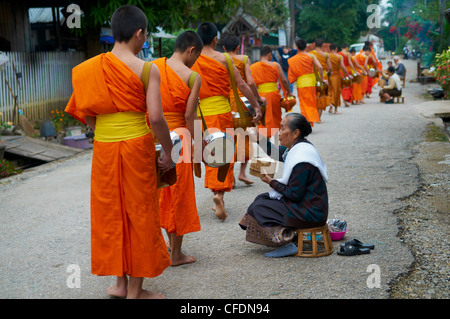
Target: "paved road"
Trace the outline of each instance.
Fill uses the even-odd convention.
[[[271,249],[245,242],[245,234],[237,224],[249,205],[258,194],[269,190],[265,184],[253,177],[256,182],[252,187],[238,182],[235,189],[225,197],[229,218],[224,222],[217,221],[212,211],[212,194],[203,187],[203,181],[196,178],[197,200],[202,227],[200,232],[185,236],[184,251],[197,257],[197,263],[167,269],[159,278],[145,280],[145,288],[163,293],[169,298],[218,298],[222,299],[245,298],[389,298],[389,282],[407,269],[414,260],[407,247],[397,238],[398,228],[394,211],[402,205],[399,199],[413,193],[419,185],[417,168],[412,160],[411,147],[419,142],[426,125],[430,120],[423,116],[417,106],[423,101],[424,86],[407,82],[405,104],[386,105],[379,102],[377,88],[365,105],[342,107],[338,115],[323,113],[323,123],[315,126],[309,140],[316,146],[327,165],[329,180],[330,217],[336,216],[347,221],[350,229],[345,240],[355,238],[376,244],[376,248],[368,255],[345,257],[335,254],[340,242],[334,242],[335,252],[331,256],[313,259],[292,257],[271,260],[263,255]],[[107,298],[105,288],[115,281],[109,277],[98,277],[90,274],[90,247],[89,192],[91,152],[67,160],[43,166],[0,183],[0,298]],[[368,265],[378,265],[381,273],[381,288],[367,287]],[[67,287],[68,266],[77,264],[81,273],[80,288]],[[415,71],[415,63],[407,60],[406,67]],[[415,72],[408,72],[410,78]]]

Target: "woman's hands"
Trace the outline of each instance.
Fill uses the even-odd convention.
[[[266,183],[270,185],[270,183],[272,180],[272,178],[268,175],[266,170],[264,169],[262,169],[261,172],[263,175],[263,177],[261,177],[261,180]]]

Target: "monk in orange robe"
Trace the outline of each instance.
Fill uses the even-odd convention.
[[[361,83],[357,83],[356,81],[352,81],[352,96],[354,103],[358,105],[361,104],[365,104],[362,92]],[[362,78],[367,74],[365,70],[364,71],[364,67],[359,64],[356,59],[356,51],[353,47],[349,52],[350,54],[350,59],[353,65]]]
[[[337,53],[342,56],[342,60],[346,69],[347,69],[348,73],[351,74],[360,75],[360,73],[356,70],[350,57],[350,53],[348,51],[348,45],[344,44],[341,47],[341,51]],[[348,87],[343,87],[341,93],[342,94],[342,98],[346,107],[348,107],[350,103],[354,105],[354,101],[353,86],[351,85]]]
[[[261,50],[260,61],[251,65],[251,69],[254,80],[258,88],[260,95],[264,97],[267,102],[265,120],[265,126],[259,125],[260,132],[268,138],[269,138],[279,131],[281,127],[282,114],[281,105],[281,95],[278,89],[278,82],[280,82],[286,93],[286,96],[292,96],[288,82],[279,63],[272,61],[273,55],[271,48],[265,45]],[[266,130],[262,129],[260,128],[266,128]]]
[[[223,49],[231,57],[236,68],[239,72],[241,77],[248,85],[257,99],[263,100],[259,94],[257,88],[253,79],[250,67],[251,63],[247,55],[239,54],[240,45],[237,36],[229,34],[223,40]],[[237,138],[236,145],[237,150],[236,153],[236,161],[241,162],[240,169],[240,173],[238,179],[248,185],[254,184],[253,182],[246,177],[246,169],[248,162],[253,156],[253,146],[250,142],[248,135],[246,135],[244,139],[244,146],[241,142],[241,139]],[[234,92],[231,88],[230,95],[230,102],[231,110],[234,114],[238,114],[239,112],[234,96]],[[248,110],[242,101],[239,102],[244,111],[248,112]],[[238,88],[239,98],[244,96]],[[249,125],[253,126],[253,123],[246,123]],[[242,128],[246,130],[246,126]]]
[[[364,50],[358,54],[356,54],[355,59],[357,63],[358,64],[363,67],[364,70],[367,75],[364,75],[361,84],[361,92],[364,97],[370,97],[367,93],[368,89],[368,82],[369,80],[367,64],[366,62],[370,53],[370,49],[367,47],[362,48],[367,50]]]
[[[314,54],[322,66],[323,70],[323,78],[328,81],[328,72],[331,76],[332,69],[328,53],[323,50],[323,40],[318,37],[315,41],[315,49],[308,53]],[[328,93],[327,95],[323,96],[317,96],[317,107],[319,115],[319,118],[321,118],[323,110],[325,110],[330,104],[330,97]]]
[[[382,64],[377,58],[375,53],[373,41],[366,41],[365,44],[366,47],[367,45],[370,49],[370,54],[371,58],[369,60],[372,67],[378,71],[378,73],[376,77],[372,78],[372,87],[376,85],[380,79],[382,72],[383,69]]]
[[[192,70],[200,74],[202,83],[199,94],[200,102],[200,107],[197,114],[200,117],[200,109],[206,124],[210,133],[214,131],[213,129],[224,132],[228,129],[233,129],[233,120],[229,101],[230,95],[230,75],[226,55],[215,50],[217,43],[217,27],[212,23],[205,22],[199,25],[197,32],[202,40],[204,45],[202,52],[200,56],[192,68]],[[217,219],[224,221],[227,216],[224,204],[224,193],[232,191],[234,180],[233,171],[234,157],[230,164],[226,178],[222,183],[217,176],[219,169],[206,166],[205,171],[205,187],[210,189],[214,194],[213,201],[215,205],[214,209]],[[249,86],[243,80],[229,56],[233,73],[233,78],[238,88],[250,102],[256,113],[253,119],[255,123],[260,122],[262,115],[258,102]]]
[[[289,83],[297,82],[297,89],[301,113],[308,121],[313,128],[315,122],[316,123],[320,121],[316,103],[317,94],[316,93],[316,78],[314,70],[314,65],[315,65],[321,81],[323,82],[323,70],[322,66],[314,55],[306,53],[306,41],[302,39],[297,39],[296,44],[298,50],[297,54],[288,60],[289,65],[288,78]]]
[[[190,69],[196,61],[204,45],[197,33],[193,31],[185,31],[176,38],[174,54],[168,59],[163,57],[152,62],[158,67],[161,78],[161,84],[160,88],[163,112],[170,130],[176,132],[182,138],[182,152],[177,164],[177,180],[175,184],[161,189],[159,201],[160,207],[160,223],[162,228],[166,230],[169,241],[171,264],[173,266],[196,262],[195,256],[186,255],[181,252],[182,241],[185,234],[200,231],[200,222],[196,204],[192,157],[192,138],[194,134],[194,121],[198,120],[197,113],[198,95],[201,83],[200,76]]]
[[[368,55],[368,57],[365,62],[367,71],[368,70],[373,69],[380,72],[375,76],[373,77],[369,76],[368,79],[368,83],[366,93],[367,91],[366,95],[368,98],[367,94],[371,94],[372,93],[372,89],[377,82],[378,82],[381,71],[378,67],[378,63],[379,63],[376,58],[372,48],[370,46],[366,46],[368,47],[370,51],[367,55]]]
[[[161,171],[166,171],[174,165],[170,157],[172,145],[167,124],[163,116],[159,90],[160,84],[158,68],[141,60],[136,57],[145,42],[147,29],[147,20],[145,14],[135,6],[127,5],[117,9],[112,16],[111,23],[115,44],[111,52],[101,54],[82,63],[73,69],[72,82],[74,90],[65,111],[77,119],[93,128],[95,133],[91,177],[91,263],[92,273],[101,276],[117,276],[117,284],[108,288],[107,293],[112,296],[132,298],[163,298],[163,295],[142,289],[143,277],[158,277],[170,264],[170,259],[160,226],[157,190],[157,172],[154,141],[146,122],[146,112],[148,111],[150,123],[165,152],[164,156],[157,161]],[[141,77],[145,80],[145,74],[148,78],[147,94]]]
[[[335,107],[334,114],[338,114],[338,108],[341,104],[341,96],[342,84],[341,71],[348,77],[352,80],[352,77],[347,70],[343,62],[342,56],[337,54],[337,48],[336,44],[332,43],[330,45],[330,60],[332,68],[332,73],[329,79],[329,88],[331,103],[330,107],[329,112],[332,113],[332,107]]]

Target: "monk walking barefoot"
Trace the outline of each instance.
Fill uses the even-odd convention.
[[[126,5],[118,8],[111,17],[111,26],[115,43],[111,52],[98,55],[76,66],[72,73],[73,93],[65,111],[83,123],[93,128],[95,133],[91,178],[91,272],[99,276],[117,276],[117,284],[107,289],[108,294],[116,297],[139,298],[159,298],[163,295],[142,290],[143,277],[153,278],[160,275],[170,264],[170,258],[159,223],[156,166],[163,172],[171,168],[173,164],[170,155],[173,148],[167,124],[163,116],[160,92],[160,78],[158,68],[136,57],[146,40],[148,21],[143,11],[132,5]],[[146,121],[146,112],[154,133],[164,150],[164,156],[156,162],[154,140]],[[148,90],[142,82],[148,82]]]

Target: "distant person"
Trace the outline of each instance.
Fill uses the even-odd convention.
[[[379,94],[380,96],[385,98],[386,100],[385,104],[392,104],[393,102],[393,97],[401,96],[402,93],[401,88],[401,82],[399,76],[395,72],[395,71],[394,67],[389,67],[387,71],[389,77],[388,84],[389,85],[384,86],[382,90],[381,89]]]
[[[395,58],[394,56],[395,70],[397,75],[403,80],[405,76],[406,70],[404,64],[400,62],[400,60],[398,56],[396,56]]]
[[[297,54],[297,49],[292,49],[286,46],[282,47],[278,47],[278,51],[280,56],[280,63],[284,74],[286,78],[288,78],[288,74],[289,66],[288,59],[289,59]],[[289,87],[291,92],[293,91],[293,84],[289,83]]]

